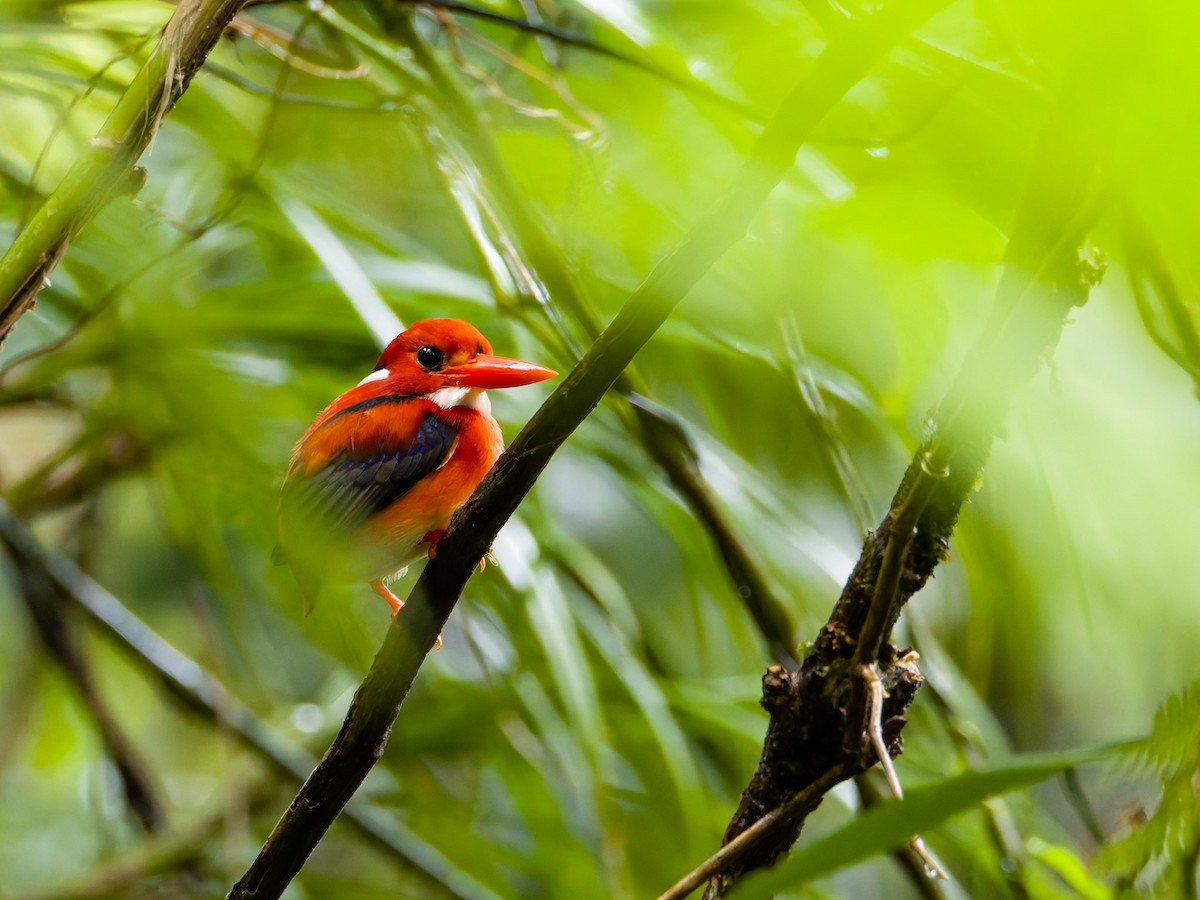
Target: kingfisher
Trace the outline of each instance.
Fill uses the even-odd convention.
[[[554,377],[557,373],[540,365],[493,355],[491,345],[475,327],[456,318],[418,321],[390,341],[371,373],[324,408],[295,446],[283,483],[279,512],[277,560],[288,563],[301,590],[306,613],[320,585],[330,580],[331,570],[365,580],[396,614],[403,602],[387,586],[421,558],[433,557],[453,513],[465,502],[504,449],[503,439],[485,391],[527,385]]]

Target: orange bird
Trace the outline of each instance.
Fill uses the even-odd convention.
[[[329,579],[329,568],[341,565],[346,573],[368,580],[373,590],[397,612],[403,603],[384,583],[402,576],[409,565],[426,556],[432,557],[454,511],[465,502],[503,450],[503,437],[491,411],[486,389],[517,387],[554,377],[557,373],[539,365],[492,355],[491,345],[476,328],[461,320],[434,319],[417,322],[392,340],[369,375],[326,407],[296,444],[284,481],[278,523],[279,546],[277,557],[289,564],[305,597],[306,610],[319,583]]]

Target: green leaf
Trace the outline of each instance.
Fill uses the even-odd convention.
[[[903,845],[915,835],[935,828],[947,819],[978,804],[988,797],[1028,787],[1072,767],[1106,758],[1114,751],[1111,747],[1017,757],[993,769],[966,772],[915,787],[902,800],[887,802],[869,810],[845,826],[801,849],[775,869],[746,878],[739,886],[737,896],[761,897],[805,884],[843,868]]]
[[[1048,868],[1080,897],[1086,900],[1105,900],[1111,896],[1111,892],[1105,884],[1092,876],[1083,860],[1068,848],[1047,842],[1039,838],[1030,838],[1026,843],[1026,848],[1030,855]]]

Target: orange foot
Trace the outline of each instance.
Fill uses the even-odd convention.
[[[445,529],[437,529],[426,533],[418,543],[429,543],[427,553],[428,559],[434,559],[437,554],[437,548],[438,544],[445,533]]]
[[[392,608],[392,618],[396,615],[404,605],[404,601],[398,598],[383,581],[382,579],[374,579],[370,584],[374,592],[388,603]],[[438,651],[443,647],[443,641],[440,633],[435,646]]]
[[[404,601],[397,597],[384,582],[380,577],[370,582],[370,586],[375,593],[387,602],[392,609],[393,618],[404,605]]]
[[[417,543],[429,543],[427,555],[430,560],[436,558],[438,544],[445,533],[445,529],[438,529],[438,530],[427,532],[423,538]],[[493,555],[490,548],[483,559],[481,559],[479,564],[480,572],[484,571],[488,562],[497,567],[498,563]]]

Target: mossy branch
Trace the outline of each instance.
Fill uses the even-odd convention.
[[[115,194],[135,189],[134,165],[153,140],[164,116],[182,95],[227,26],[248,0],[182,0],[164,29],[162,37],[87,148],[0,260],[0,346],[23,313],[30,308],[69,244]]]
[[[932,418],[930,433],[918,448],[879,527],[867,536],[858,560],[828,620],[797,672],[774,666],[764,678],[763,705],[771,715],[760,762],[727,829],[723,849],[679,883],[688,890],[673,889],[663,897],[681,898],[696,885],[695,873],[710,874],[705,900],[724,897],[747,872],[772,865],[797,841],[807,815],[820,801],[810,802],[813,784],[830,785],[830,772],[843,780],[871,768],[877,758],[868,743],[863,668],[877,666],[886,692],[880,723],[891,753],[898,754],[905,713],[922,682],[914,654],[899,654],[890,643],[891,631],[904,606],[948,556],[949,541],[965,502],[978,484],[988,455],[1017,390],[1030,379],[1057,343],[1070,309],[1085,302],[1096,275],[1080,258],[1079,249],[1098,216],[1097,163],[1086,144],[1088,108],[1072,105],[1076,97],[1066,90],[1045,128],[1014,225],[992,315]],[[782,817],[775,811],[791,808],[795,797],[805,797],[805,815]],[[1051,208],[1044,202],[1051,190],[1062,201]],[[740,838],[748,832],[758,836],[752,844]]]

